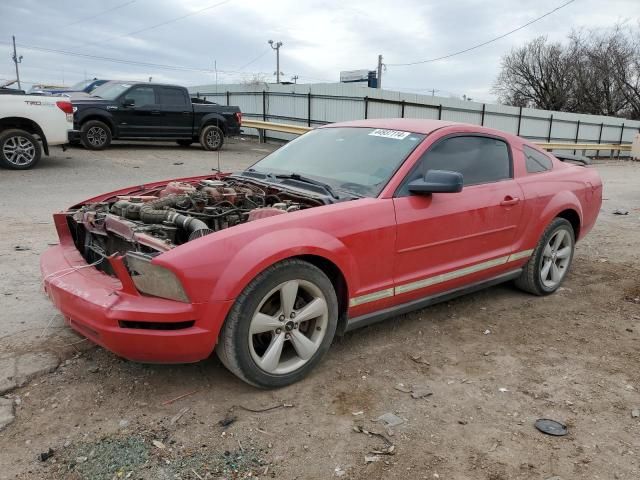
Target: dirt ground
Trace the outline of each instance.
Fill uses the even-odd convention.
[[[596,164],[605,182],[605,201],[595,230],[578,245],[574,265],[562,289],[551,297],[537,298],[503,285],[385,322],[337,339],[323,363],[303,382],[277,391],[260,391],[242,383],[225,370],[215,357],[197,364],[181,366],[142,365],[128,362],[87,344],[64,328],[39,289],[37,255],[55,238],[49,213],[97,192],[143,181],[198,173],[213,166],[211,157],[196,149],[144,146],[96,153],[75,149],[43,162],[42,168],[23,173],[0,171],[0,201],[5,221],[0,245],[1,353],[45,349],[63,357],[60,368],[6,395],[16,401],[16,421],[0,433],[0,479],[203,479],[207,478],[350,479],[639,479],[640,421],[632,411],[640,408],[640,247],[640,163],[609,161]],[[264,154],[266,146],[238,141],[220,155],[224,168],[239,168]],[[545,436],[533,427],[537,418],[553,418],[568,425],[569,435],[562,437]],[[386,428],[375,418],[391,412],[403,419],[402,425]],[[415,399],[407,390],[430,391],[431,395]],[[613,215],[615,208],[627,208],[629,216]],[[39,455],[51,449],[54,454],[43,462]],[[31,250],[14,251],[16,244]]]

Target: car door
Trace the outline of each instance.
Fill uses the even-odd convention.
[[[120,105],[117,111],[112,112],[117,121],[120,138],[135,137],[151,137],[158,136],[158,131],[160,115],[159,107],[154,86],[150,85],[135,85],[120,97]]]
[[[513,177],[513,162],[510,146],[504,139],[491,136],[467,134],[453,134],[438,140],[423,154],[396,193],[394,200],[397,225],[394,277],[396,299],[399,303],[453,289],[499,274],[508,269],[518,223],[522,214],[522,190]],[[464,187],[460,193],[412,194],[407,187],[409,182],[424,175],[429,170],[447,170],[459,172],[463,175]]]
[[[162,123],[158,126],[162,136],[176,138],[191,138],[193,131],[193,111],[190,98],[184,89],[170,86],[158,86],[159,100]]]

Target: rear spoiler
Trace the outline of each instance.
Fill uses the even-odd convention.
[[[575,162],[584,165],[591,165],[592,162],[590,158],[582,155],[576,155],[564,153],[553,153],[554,156],[563,162],[567,161],[571,162]]]

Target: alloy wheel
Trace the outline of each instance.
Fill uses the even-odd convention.
[[[261,301],[252,318],[249,329],[249,345],[251,356],[258,367],[269,374],[287,374],[304,366],[314,355],[320,347],[327,331],[329,310],[324,294],[317,286],[307,280],[290,280],[279,285],[268,293]]]
[[[36,156],[36,147],[31,140],[22,136],[13,136],[6,140],[3,147],[3,153],[6,160],[16,166],[24,166],[33,162]]]
[[[100,127],[95,126],[90,128],[87,132],[86,137],[90,144],[96,147],[101,147],[106,143],[107,139],[107,133],[104,129]]]
[[[558,229],[550,238],[542,253],[542,265],[540,271],[540,278],[544,286],[548,288],[555,288],[563,279],[567,271],[571,258],[573,246],[571,236],[565,229]]]
[[[220,133],[217,129],[211,129],[206,135],[206,141],[208,146],[213,149],[217,148],[220,143],[221,140]]]

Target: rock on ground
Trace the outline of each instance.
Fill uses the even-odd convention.
[[[14,356],[7,356],[0,359],[0,395],[12,390],[23,385],[34,377],[54,371],[59,366],[59,358],[55,355],[49,352],[35,352]]]
[[[0,431],[10,424],[14,421],[14,400],[0,397]]]

